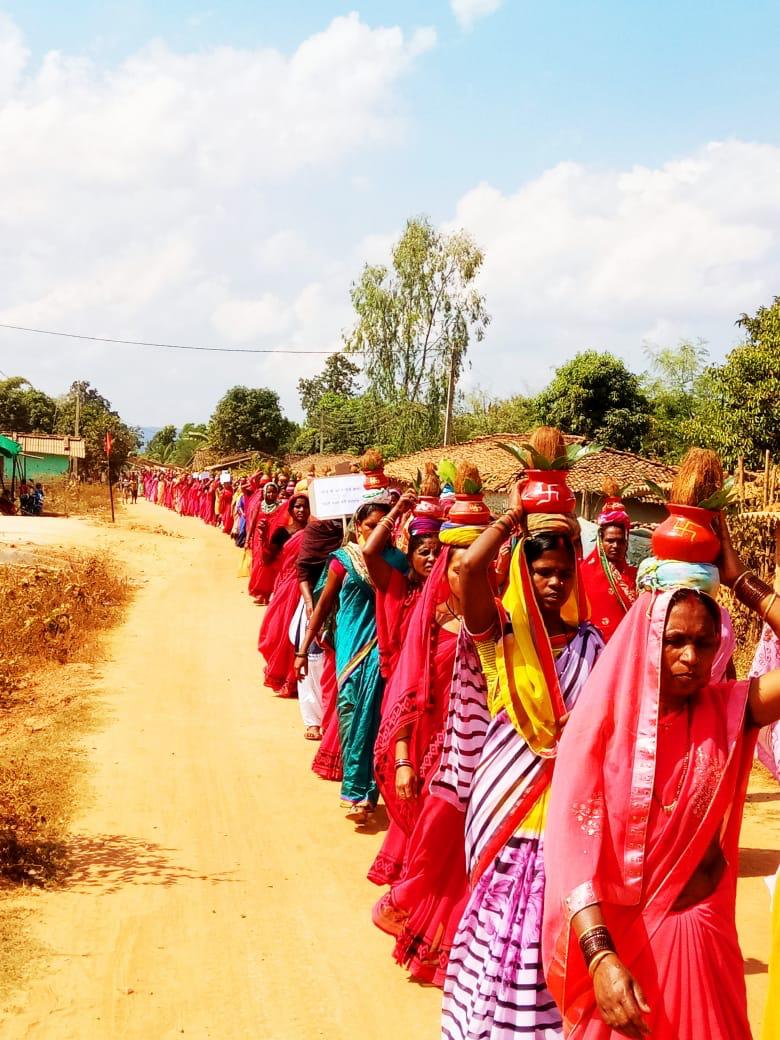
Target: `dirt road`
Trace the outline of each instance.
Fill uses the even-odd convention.
[[[64,889],[24,897],[33,914],[35,934],[48,950],[35,975],[2,1014],[2,1040],[171,1040],[177,1038],[300,1040],[436,1040],[440,993],[411,984],[390,959],[390,941],[371,926],[368,912],[378,892],[364,877],[382,835],[357,834],[340,816],[336,787],[319,780],[309,771],[313,745],[304,742],[296,703],[278,700],[262,688],[255,644],[260,615],[235,577],[239,554],[222,534],[143,503],[121,516],[119,530],[68,522],[68,538],[80,544],[108,546],[143,583],[126,622],[108,638],[108,659],[99,669],[105,716],[98,731],[85,737],[92,777],[91,794],[75,830],[75,874]],[[746,820],[739,917],[754,1021],[757,1025],[766,987],[768,895],[760,875],[772,872],[779,861],[778,788],[757,783]]]
[[[362,835],[340,817],[337,786],[319,780],[309,769],[314,745],[304,741],[297,703],[279,700],[262,688],[256,642],[260,614],[235,578],[239,555],[228,538],[192,519],[181,519],[142,502],[122,519],[120,531],[69,524],[78,543],[110,544],[144,582],[125,624],[109,637],[108,660],[100,668],[106,711],[105,726],[86,738],[92,768],[92,795],[76,826],[76,875],[63,891],[33,894],[24,901],[34,909],[35,932],[50,953],[34,978],[1,1017],[0,1037],[32,1040],[168,1040],[184,1036],[201,1040],[386,1038],[416,1040],[437,1035],[439,991],[412,986],[390,959],[390,941],[370,924],[369,911],[378,891],[364,877],[382,834]],[[180,535],[176,538],[128,528],[128,519]]]

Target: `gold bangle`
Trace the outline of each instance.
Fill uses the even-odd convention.
[[[591,961],[588,967],[589,974],[593,979],[597,966],[608,956],[615,953],[613,950],[605,949],[596,954]]]
[[[581,944],[587,937],[595,932],[600,929],[605,927],[601,924],[590,927],[579,936],[578,941]]]
[[[747,567],[744,571],[739,574],[732,584],[731,590],[734,595],[738,594],[737,593],[737,586],[747,575],[751,573],[751,569]]]

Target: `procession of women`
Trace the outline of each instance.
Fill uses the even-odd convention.
[[[469,463],[428,465],[414,488],[391,487],[380,453],[368,450],[361,460],[363,500],[346,520],[314,516],[313,482],[330,479],[271,468],[244,478],[145,470],[140,476],[146,499],[220,528],[238,547],[237,568],[258,610],[259,667],[267,691],[298,702],[302,737],[311,742],[314,774],[333,785],[333,813],[357,831],[376,824],[382,804],[389,822],[374,862],[355,865],[378,887],[370,922],[387,935],[388,953],[414,982],[442,988],[441,1040],[608,1040],[619,1036],[660,1040],[751,1040],[743,962],[735,927],[739,836],[749,778],[756,756],[777,777],[780,769],[780,604],[777,593],[740,558],[731,541],[723,467],[713,452],[692,448],[679,466],[667,503],[668,516],[653,532],[651,553],[636,568],[627,561],[632,523],[616,486],[605,486],[594,549],[585,554],[567,473],[575,454],[556,428],[536,429],[505,511],[495,516],[484,499],[480,471]],[[722,585],[764,625],[749,678],[736,677],[736,633],[718,594]],[[768,999],[760,1040],[780,1038],[780,889],[774,901]]]

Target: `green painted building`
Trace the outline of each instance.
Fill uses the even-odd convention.
[[[83,460],[85,456],[85,443],[83,438],[64,436],[37,434],[22,434],[10,433],[10,437],[21,445],[21,451],[17,458],[17,474],[35,481],[44,481],[45,479],[68,474],[72,470],[74,460]],[[6,481],[10,480],[10,465],[3,475]]]

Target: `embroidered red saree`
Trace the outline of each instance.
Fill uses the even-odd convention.
[[[458,636],[436,623],[436,607],[450,595],[447,578],[450,550],[446,549],[439,556],[407,620],[405,637],[383,705],[382,721],[375,748],[375,775],[392,820],[387,837],[368,877],[373,881],[390,883],[393,907],[408,916],[395,944],[394,957],[416,980],[443,985],[451,945],[467,896],[462,814],[447,802],[430,796],[430,783],[439,766],[444,739]],[[410,727],[409,755],[418,778],[419,792],[415,799],[398,799],[395,787],[395,746],[400,730]]]
[[[607,559],[599,542],[583,562],[580,569],[580,575],[589,606],[591,622],[598,628],[606,643],[614,635],[615,631],[636,599],[636,588],[637,568],[626,565],[620,570]]]
[[[564,1035],[582,1040],[615,1040],[619,1036],[603,1023],[570,919],[583,907],[599,902],[621,960],[642,985],[652,1012],[646,1017],[654,1040],[750,1040],[742,962],[735,925],[738,837],[756,733],[746,720],[748,683],[713,680],[681,715],[684,729],[674,735],[658,727],[661,648],[671,592],[642,594],[599,661],[565,729],[559,747],[547,820],[545,856],[547,871],[542,949],[549,987],[564,1015]],[[674,910],[674,903],[714,842],[720,845],[727,866],[713,895],[685,910]],[[724,637],[712,676],[721,676],[732,647]],[[663,802],[675,803],[669,816],[658,808],[654,787]]]

